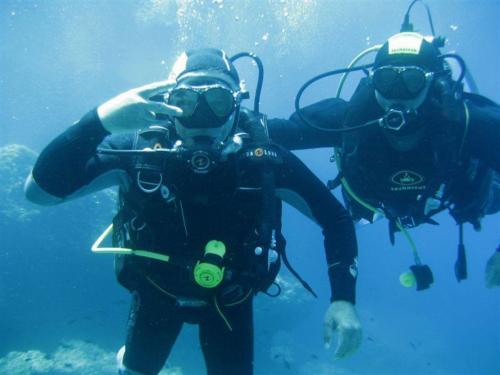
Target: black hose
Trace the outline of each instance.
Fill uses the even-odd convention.
[[[406,13],[405,14],[403,23],[401,27],[401,32],[408,31],[413,31],[413,27],[410,22],[409,17],[410,19],[410,13],[413,6],[418,2],[420,2],[425,6],[429,23],[431,30],[433,36],[435,36],[435,31],[431,12],[429,7],[424,1],[420,0],[413,0],[411,4],[409,6]]]
[[[131,155],[152,154],[157,153],[172,154],[176,152],[175,150],[169,149],[164,149],[142,150],[138,150],[130,149],[126,150],[114,149],[108,149],[98,148],[97,150],[98,154],[109,155],[121,155],[119,154]]]
[[[460,74],[455,83],[453,89],[454,92],[458,92],[457,91],[465,76],[466,76],[467,70],[466,64],[464,60],[460,55],[453,53],[448,53],[446,54],[440,55],[439,58],[443,59],[452,58],[456,60],[460,66],[461,70]]]
[[[368,71],[374,64],[367,64],[361,66],[350,68],[344,68],[326,72],[318,75],[310,79],[303,84],[298,91],[296,95],[294,104],[295,106],[295,110],[300,119],[306,124],[311,127],[318,130],[330,132],[347,132],[356,130],[378,123],[378,120],[376,121],[357,126],[347,128],[339,129],[324,128],[314,124],[306,118],[300,105],[300,101],[304,91],[312,84],[317,81],[326,77],[356,71],[362,71],[368,76]]]
[[[286,255],[286,251],[282,251],[281,255],[284,263],[287,268],[294,277],[300,282],[302,286],[316,298],[318,297],[317,295],[310,285],[303,279],[301,277],[295,269],[290,264]]]
[[[252,59],[257,64],[258,68],[258,78],[255,95],[254,102],[254,112],[260,113],[260,100],[263,83],[264,75],[264,71],[263,64],[260,58],[253,53],[245,52],[241,52],[231,57],[229,61],[234,62],[243,57],[248,57]]]

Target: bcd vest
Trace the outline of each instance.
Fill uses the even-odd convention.
[[[221,288],[230,284],[241,284],[256,291],[266,291],[273,282],[279,270],[281,253],[285,242],[280,232],[279,202],[274,195],[274,182],[273,165],[281,163],[280,156],[270,143],[261,141],[266,138],[250,134],[241,150],[216,163],[209,173],[197,173],[188,167],[194,158],[181,154],[142,153],[131,158],[127,168],[131,182],[129,187],[120,191],[118,213],[115,218],[113,239],[115,246],[146,250],[168,255],[170,259],[169,263],[128,255],[117,255],[115,262],[117,277],[120,283],[130,290],[140,288],[145,279],[152,279],[163,288],[178,295],[206,298],[218,291],[200,287],[193,280],[193,268],[202,257],[204,247],[209,240],[222,241],[228,249],[223,261],[224,279]],[[171,148],[173,144],[172,128],[154,127],[137,133],[133,149],[138,150]]]
[[[426,125],[425,132],[417,147],[405,152],[399,151],[392,147],[380,128],[374,126],[344,136],[343,147],[339,154],[343,177],[357,196],[370,205],[383,210],[389,220],[399,219],[406,227],[412,227],[424,222],[432,222],[431,216],[444,209],[453,207],[452,213],[458,222],[477,220],[477,214],[472,212],[470,200],[460,199],[460,194],[470,190],[485,181],[484,172],[472,165],[462,165],[461,151],[467,128],[462,124],[443,122]],[[343,192],[355,219],[363,218],[372,221],[374,213],[360,205],[344,188]]]

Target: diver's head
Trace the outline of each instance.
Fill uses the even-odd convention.
[[[383,108],[386,113],[384,120],[384,134],[393,147],[402,151],[408,150],[416,146],[425,133],[422,123],[421,113],[432,93],[432,88],[434,80],[445,72],[444,61],[440,57],[440,51],[433,43],[420,34],[412,32],[404,32],[392,36],[381,48],[377,53],[370,77],[377,103]]]
[[[371,75],[371,81],[374,88],[377,102],[385,110],[395,107],[406,110],[416,110],[425,102],[436,74],[441,74],[444,70],[443,61],[440,57],[440,50],[420,34],[412,32],[404,32],[392,36],[377,53]]]
[[[168,93],[166,97],[167,103],[183,109],[183,116],[175,118],[175,125],[177,133],[187,146],[199,143],[217,144],[225,141],[233,132],[238,118],[239,108],[243,91],[237,71],[223,50],[210,48],[203,48],[184,52],[175,63],[169,78],[175,80],[176,84]]]

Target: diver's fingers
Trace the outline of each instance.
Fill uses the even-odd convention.
[[[359,328],[360,329],[356,329],[356,332],[355,339],[353,347],[353,351],[355,351],[361,346],[363,338],[363,331]]]
[[[335,359],[339,359],[344,358],[346,354],[348,351],[348,347],[349,343],[348,342],[349,338],[346,334],[346,330],[342,329],[339,329],[338,332],[337,346],[335,352]]]
[[[183,112],[181,108],[160,102],[149,101],[146,105],[146,110],[147,110],[154,113],[177,117],[182,116]]]
[[[324,340],[325,348],[330,348],[334,332],[336,325],[333,319],[328,319],[327,317],[324,322]]]
[[[338,344],[336,349],[335,356],[336,359],[340,359],[345,358],[351,354],[356,350],[359,345],[360,340],[359,335],[359,331],[355,329],[350,328],[348,329],[339,329],[339,335]]]
[[[486,287],[490,288],[499,287],[500,285],[500,252],[497,251],[488,259],[485,272],[485,277]]]
[[[343,351],[340,353],[336,353],[336,358],[340,359],[341,358],[346,358],[350,356],[360,347],[362,340],[362,332],[360,329],[352,328],[353,329],[348,329],[344,331],[344,339],[345,343]]]
[[[145,99],[148,99],[154,96],[167,91],[175,85],[175,81],[171,80],[160,81],[151,83],[140,87],[135,90],[138,95]]]

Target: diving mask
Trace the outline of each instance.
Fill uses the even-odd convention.
[[[434,76],[434,72],[428,72],[417,66],[393,66],[389,65],[380,67],[374,70],[371,75],[371,79],[373,86],[377,92],[385,98],[391,100],[397,99],[402,100],[410,100],[415,98],[425,90],[429,88],[431,82]]]
[[[190,117],[194,115],[196,111],[201,105],[205,104],[212,113],[219,118],[226,118],[234,112],[240,99],[240,93],[236,92],[221,84],[214,84],[203,86],[178,86],[169,93],[167,100],[168,104],[181,108],[183,112],[182,117]],[[214,127],[210,122],[205,122],[205,127]]]
[[[404,127],[408,132],[413,133],[412,127],[408,126],[411,121],[417,117],[417,109],[424,103],[435,75],[435,73],[427,71],[417,66],[396,66],[388,65],[374,69],[371,75],[371,81],[375,91],[375,97],[380,106],[386,111],[380,122],[382,128],[394,131],[399,131]]]

